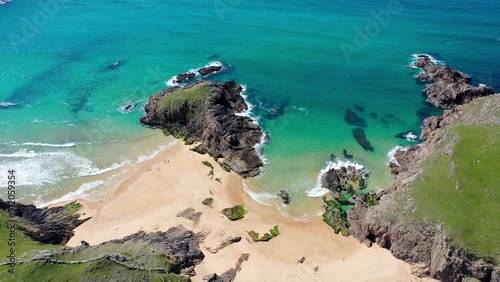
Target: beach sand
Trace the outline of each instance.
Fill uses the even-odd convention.
[[[77,247],[82,239],[93,245],[112,239],[121,238],[141,230],[151,232],[160,230],[164,231],[173,226],[180,224],[193,231],[206,234],[206,238],[200,246],[206,257],[195,269],[197,274],[191,280],[202,281],[203,276],[213,273],[220,274],[233,267],[242,253],[249,253],[249,259],[243,263],[235,281],[434,281],[430,279],[421,279],[411,275],[411,266],[394,258],[389,251],[376,246],[369,248],[361,244],[353,238],[334,234],[333,230],[323,222],[320,217],[304,222],[292,221],[279,214],[275,208],[263,206],[257,203],[244,192],[242,179],[234,173],[226,172],[208,156],[196,154],[178,140],[154,158],[139,165],[142,166],[126,179],[120,187],[102,199],[78,199],[84,206],[81,212],[93,217],[75,230],[75,235],[67,245]],[[221,209],[243,203],[248,211],[243,219],[232,222],[221,214]],[[269,231],[275,225],[279,225],[281,233],[269,242],[252,242],[246,231],[254,230],[262,234]],[[228,236],[242,236],[241,242],[233,244],[212,255],[207,249],[216,247]],[[180,212],[190,207],[202,213],[200,220],[196,222],[176,216]],[[208,176],[210,169],[201,163],[204,159],[214,165],[215,178]],[[209,197],[214,199],[213,209],[202,204],[202,200]],[[302,264],[296,261],[305,256],[305,260]],[[221,178],[221,184],[214,179]]]

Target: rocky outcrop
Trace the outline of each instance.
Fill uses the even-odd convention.
[[[210,253],[215,254],[226,247],[235,243],[237,243],[241,241],[242,237],[240,236],[237,236],[233,237],[228,237],[218,246],[214,248],[207,248],[207,249]]]
[[[234,268],[232,268],[228,270],[219,276],[215,273],[206,276],[202,279],[208,282],[227,282],[234,281],[238,272],[241,271],[241,267],[244,261],[248,261],[249,257],[249,254],[245,253],[243,253],[237,261]]]
[[[18,219],[17,222],[24,233],[36,241],[47,244],[58,244],[63,245],[67,243],[74,234],[73,230],[90,218],[80,219],[80,215],[76,213],[80,206],[76,203],[71,203],[65,206],[54,207],[46,209],[41,209],[37,208],[33,205],[26,205],[19,203],[6,202],[0,199],[0,211],[4,211],[12,217]]]
[[[173,272],[178,274],[195,275],[194,267],[202,261],[205,257],[199,247],[200,241],[203,239],[198,235],[180,225],[170,228],[164,232],[147,233],[143,231],[124,237],[123,239],[108,241],[100,245],[120,243],[118,244],[123,244],[130,242],[151,244],[154,247],[166,253],[171,264],[170,269]]]
[[[442,281],[461,281],[466,277],[473,277],[482,281],[500,281],[500,266],[491,261],[472,254],[452,243],[441,224],[424,221],[417,221],[414,216],[415,206],[412,196],[412,183],[422,172],[422,163],[429,157],[433,155],[440,141],[445,139],[446,130],[441,130],[459,121],[464,122],[469,120],[498,124],[498,118],[491,117],[492,113],[484,113],[482,109],[466,114],[462,105],[481,96],[492,94],[492,89],[484,86],[472,87],[467,84],[471,79],[468,75],[445,66],[436,66],[428,56],[421,56],[414,66],[423,68],[424,72],[419,75],[419,79],[434,82],[423,91],[428,97],[428,101],[439,107],[447,109],[441,117],[434,116],[426,119],[423,126],[420,138],[426,140],[424,144],[397,151],[391,164],[391,170],[396,176],[393,184],[380,199],[379,204],[375,206],[370,206],[367,200],[360,197],[354,201],[355,207],[348,211],[349,233],[368,246],[374,243],[389,250],[397,258],[413,264],[418,269],[414,272],[427,275]],[[493,98],[485,102],[494,111],[500,111],[498,104],[499,98]],[[447,148],[442,149],[448,154]]]
[[[277,194],[277,196],[281,198],[282,199],[284,204],[286,205],[290,204],[291,200],[291,198],[288,192],[289,191],[284,190],[280,190]]]
[[[223,157],[226,164],[233,170],[244,177],[252,177],[258,175],[263,163],[255,147],[261,142],[263,134],[259,126],[248,117],[236,114],[246,111],[248,107],[241,95],[242,86],[232,81],[228,82],[217,82],[203,81],[190,84],[182,88],[176,87],[161,91],[150,98],[145,108],[146,115],[141,119],[141,123],[148,126],[164,128],[175,135],[191,142],[201,142],[212,155]],[[175,97],[169,100],[168,96]]]
[[[188,73],[183,73],[176,76],[174,80],[175,83],[180,84],[192,79],[195,78],[196,74],[192,72],[186,72]]]
[[[218,72],[222,70],[222,65],[211,65],[204,67],[197,70],[199,74],[205,77]]]
[[[344,164],[340,163],[338,159],[334,160],[337,164],[333,166],[324,173],[321,178],[321,186],[331,191],[335,199],[341,191],[346,191],[350,193],[350,194],[354,194],[354,189],[361,189],[366,187],[367,180],[369,175],[364,168],[358,165],[347,163]]]
[[[469,85],[471,77],[467,74],[451,68],[445,65],[436,65],[430,57],[426,55],[419,55],[418,60],[414,63],[414,67],[421,68],[423,71],[417,77],[420,81],[431,82],[431,84],[427,85],[423,91],[423,92],[427,97],[427,101],[440,108],[449,109],[457,105],[465,104],[479,97],[495,94],[493,89],[484,85],[476,87]]]

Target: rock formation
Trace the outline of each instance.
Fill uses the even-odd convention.
[[[465,104],[479,97],[495,94],[493,89],[484,85],[476,87],[469,85],[471,77],[467,74],[451,68],[445,65],[436,65],[428,55],[419,55],[418,61],[414,63],[414,66],[422,69],[422,72],[416,77],[421,81],[427,81],[432,83],[427,85],[423,91],[423,92],[427,97],[427,101],[440,108],[450,109],[456,105]]]
[[[54,207],[46,209],[41,209],[37,208],[33,205],[26,205],[19,203],[6,202],[0,199],[0,211],[4,211],[18,219],[18,223],[26,235],[39,242],[47,244],[55,244],[64,245],[69,241],[74,234],[73,230],[90,218],[83,219],[79,219],[80,215],[75,213],[80,206],[76,203],[72,203],[65,206]]]
[[[209,65],[209,66],[198,69],[198,73],[204,77],[205,77],[212,74],[216,73],[222,70],[223,67],[220,65]]]
[[[242,86],[234,82],[218,82],[202,81],[190,84],[182,88],[176,87],[161,91],[150,98],[145,108],[146,115],[140,121],[146,126],[165,128],[175,136],[191,142],[201,142],[212,155],[223,157],[226,164],[233,170],[244,177],[252,177],[258,175],[263,163],[255,147],[261,142],[263,134],[259,126],[248,117],[236,114],[246,111],[248,107],[241,95]]]
[[[284,204],[286,205],[290,204],[291,200],[291,198],[288,192],[289,191],[284,190],[280,190],[277,194],[277,196],[281,198],[282,199]]]
[[[493,89],[485,86],[473,87],[469,85],[470,77],[466,74],[448,67],[435,65],[428,56],[422,55],[414,65],[421,68],[425,71],[419,75],[417,79],[434,82],[425,88],[424,92],[428,97],[428,101],[439,107],[447,109],[442,117],[433,116],[425,120],[421,134],[421,139],[426,141],[424,144],[395,152],[395,160],[391,165],[391,170],[396,176],[393,184],[380,199],[379,204],[375,206],[371,206],[366,199],[359,198],[354,201],[355,205],[348,213],[349,233],[362,242],[368,245],[375,243],[384,248],[389,249],[395,257],[418,266],[418,273],[428,275],[442,281],[461,281],[466,277],[473,277],[482,281],[500,281],[500,266],[488,259],[482,258],[452,244],[441,224],[424,221],[417,221],[412,215],[415,211],[415,205],[412,195],[412,183],[422,172],[422,165],[424,160],[432,155],[437,148],[437,144],[447,135],[446,130],[440,130],[453,124],[458,120],[474,120],[479,123],[499,124],[499,120],[492,112],[500,112],[498,105],[500,100],[495,96],[483,103],[489,104],[489,111],[482,110],[467,114],[467,119],[461,105],[483,96],[493,94]]]

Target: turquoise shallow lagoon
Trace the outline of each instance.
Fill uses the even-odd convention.
[[[406,67],[413,53],[427,53],[475,77],[474,83],[485,83],[500,90],[500,3],[496,1],[282,1],[190,1],[164,1],[154,0],[132,1],[42,1],[38,3],[16,0],[0,7],[0,170],[14,169],[18,170],[21,198],[43,201],[72,192],[89,192],[122,171],[127,165],[150,157],[165,144],[137,122],[148,97],[166,86],[165,81],[174,75],[218,60],[228,66],[225,72],[213,77],[216,81],[232,79],[247,86],[248,101],[254,106],[252,113],[269,136],[263,151],[267,164],[263,175],[245,182],[259,202],[273,204],[294,217],[314,215],[320,210],[318,200],[309,198],[306,192],[316,187],[318,174],[333,154],[341,157],[344,148],[371,172],[369,189],[387,188],[392,179],[386,166],[388,153],[395,145],[410,145],[408,141],[396,138],[397,133],[411,130],[418,132],[422,118],[435,112],[420,93],[423,87],[412,77],[417,71]],[[345,123],[344,114],[349,107],[366,121],[365,135],[374,148],[373,152],[363,150],[352,136],[352,126]],[[267,198],[281,189],[288,189],[292,195],[292,204],[286,208]],[[138,103],[132,112],[124,112],[123,106]],[[110,70],[109,65],[117,61],[123,62],[120,67]],[[5,187],[6,172],[0,175],[0,186]]]

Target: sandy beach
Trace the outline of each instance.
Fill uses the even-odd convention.
[[[220,274],[233,267],[242,253],[249,253],[249,260],[243,263],[235,281],[434,281],[430,279],[421,279],[412,275],[410,265],[394,258],[389,251],[376,246],[368,248],[353,238],[336,235],[330,227],[323,223],[320,217],[307,222],[300,222],[289,220],[270,207],[262,206],[251,199],[243,190],[242,180],[238,175],[224,171],[211,157],[190,151],[188,146],[178,140],[154,158],[141,164],[139,169],[127,176],[122,185],[112,193],[100,200],[78,199],[84,206],[81,213],[92,218],[75,230],[75,235],[67,245],[77,247],[82,239],[93,245],[112,239],[117,239],[141,230],[151,232],[161,230],[180,224],[191,230],[207,235],[200,247],[206,257],[202,263],[195,268],[197,275],[193,277],[193,281],[202,281],[203,276],[213,273]],[[279,225],[281,233],[269,242],[252,242],[246,231],[254,230],[262,235],[275,225]],[[243,219],[232,222],[222,215],[221,209],[243,203],[248,211]],[[226,238],[231,236],[242,236],[241,242],[233,244],[214,254],[208,250],[215,248]],[[200,220],[195,222],[176,215],[189,207],[202,214]],[[210,169],[201,162],[206,160],[213,164],[215,177],[208,176]],[[213,209],[203,205],[202,201],[210,196],[214,199]],[[303,263],[296,262],[302,257],[306,257]],[[214,179],[220,178],[221,184]]]

